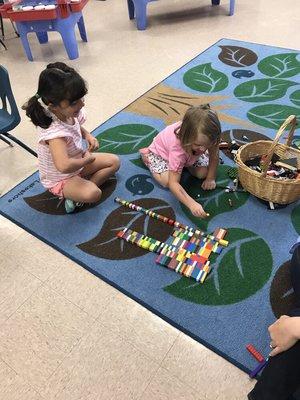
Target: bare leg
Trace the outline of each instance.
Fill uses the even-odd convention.
[[[88,178],[91,182],[95,183],[98,187],[100,186],[119,169],[120,163],[119,158],[115,155],[107,153],[97,153],[94,154],[96,158],[94,162],[90,164],[83,168],[82,173],[83,176]]]
[[[199,179],[203,179],[207,176],[208,168],[204,166],[200,166],[202,167],[189,167],[188,169],[191,174]]]
[[[160,173],[154,173],[152,174],[154,179],[162,186],[166,188],[168,187],[169,175],[168,171],[165,171],[165,172],[158,174]]]
[[[94,203],[100,200],[102,193],[95,183],[88,180],[84,179],[79,176],[75,176],[68,179],[65,183],[63,190],[63,194],[66,199],[72,200],[76,202],[89,203]]]

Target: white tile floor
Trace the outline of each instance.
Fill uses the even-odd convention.
[[[119,399],[174,400],[243,400],[253,385],[244,373],[166,323],[46,245],[0,216],[0,400],[115,400]],[[208,0],[162,0],[148,4],[149,26],[145,32],[137,31],[133,21],[128,21],[126,0],[113,0],[101,1],[91,0],[84,12],[89,42],[79,42],[80,59],[69,62],[57,33],[51,34],[49,44],[40,46],[33,35],[30,41],[35,62],[28,62],[24,55],[20,42],[14,35],[10,24],[5,23],[7,52],[0,47],[0,61],[9,71],[16,99],[19,105],[36,91],[38,75],[48,62],[59,60],[68,62],[79,70],[89,83],[89,94],[86,99],[89,116],[87,127],[93,129],[213,43],[224,37],[290,48],[299,48],[299,27],[300,3],[293,0],[237,0],[235,16],[228,18],[228,0],[219,7],[211,8]],[[20,148],[10,148],[0,141],[0,194],[4,193],[36,169],[36,160]],[[36,140],[34,130],[23,114],[22,123],[12,132],[34,148]]]

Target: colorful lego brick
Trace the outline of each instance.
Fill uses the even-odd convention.
[[[178,237],[175,237],[173,241],[172,240],[172,244],[175,246],[178,246],[181,241],[182,240]]]
[[[198,275],[199,275],[199,270],[198,268],[194,268],[191,273],[190,276],[192,278],[196,280]]]
[[[200,282],[201,279],[204,274],[204,270],[202,269],[200,270],[198,270],[198,274],[196,278],[196,281],[199,282]]]
[[[125,232],[122,239],[126,240],[124,241],[129,241],[129,239],[131,235],[131,231],[127,230],[129,231]]]
[[[208,243],[207,241],[205,247],[210,250],[212,250],[213,246],[214,248],[215,243],[213,241],[209,240]]]
[[[189,277],[188,275],[189,278],[193,277],[194,270],[195,271],[199,270],[198,269],[197,267],[193,266],[192,266],[189,271]]]
[[[213,236],[217,238],[218,240],[223,239],[227,232],[226,230],[221,228],[218,228],[214,231]]]
[[[180,269],[181,269],[183,264],[185,264],[181,261],[179,261],[176,268],[175,269],[176,272],[179,273],[180,273]]]
[[[186,276],[186,274],[190,266],[188,266],[188,265],[184,263],[180,271],[180,274],[184,276]]]
[[[168,266],[168,268],[175,270],[177,267],[179,263],[179,261],[178,261],[174,258],[173,257]]]
[[[153,243],[153,245],[152,249],[153,249],[152,251],[156,253],[158,253],[158,248],[160,247],[161,243],[160,241],[155,241],[155,243]]]
[[[194,262],[192,259],[187,257],[185,260],[185,263],[188,265],[192,265]]]
[[[227,247],[229,243],[227,240],[221,239],[223,240],[219,240],[219,244],[225,247]]]
[[[260,362],[264,361],[264,357],[262,355],[252,344],[248,344],[246,347],[247,349],[250,353],[256,360]]]
[[[206,247],[204,248],[203,249],[202,253],[200,253],[201,256],[207,259],[208,259],[212,251]]]
[[[197,246],[193,243],[189,242],[187,242],[187,246],[185,248],[190,252],[194,252]]]
[[[173,258],[168,256],[165,256],[164,261],[164,265],[167,267],[169,267],[169,265],[171,261]]]
[[[204,266],[203,270],[204,272],[200,280],[201,283],[204,283],[205,280],[210,271],[210,269],[209,260],[208,263]]]
[[[149,249],[147,249],[151,252],[155,252],[155,243],[151,242],[149,246]]]
[[[155,261],[156,263],[161,265],[162,260],[163,256],[164,255],[159,254],[156,259]]]
[[[181,267],[178,272],[183,275],[184,275],[185,269],[187,268],[187,264],[186,263],[182,263]]]
[[[222,252],[223,248],[221,246],[217,246],[213,252],[216,254],[220,254]]]
[[[206,258],[198,254],[193,253],[190,258],[194,261],[198,262],[199,263],[204,263],[208,260]]]
[[[150,246],[151,242],[150,243],[149,238],[145,238],[142,243],[141,246],[142,248],[148,250]]]

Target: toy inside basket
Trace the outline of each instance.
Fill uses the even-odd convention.
[[[238,167],[238,172],[239,180],[244,189],[257,197],[270,202],[281,204],[288,204],[300,199],[300,179],[280,179],[267,176],[267,171],[271,162],[272,158],[275,154],[281,158],[287,159],[296,158],[297,162],[297,169],[300,170],[300,151],[290,146],[292,142],[293,137],[296,126],[296,116],[290,115],[280,128],[273,142],[271,141],[258,141],[246,144],[239,149],[236,155],[236,160]],[[254,171],[244,163],[251,158],[257,156],[265,156],[262,169],[262,172]],[[278,142],[289,124],[291,126],[286,143],[282,144]]]

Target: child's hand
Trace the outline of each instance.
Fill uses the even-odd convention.
[[[90,164],[95,161],[96,157],[93,155],[88,151],[87,151],[85,152],[84,152],[82,157],[84,161],[84,165],[86,165]]]
[[[207,218],[208,215],[207,214],[204,210],[202,206],[199,203],[195,202],[194,202],[190,208],[191,213],[196,217],[205,218]]]
[[[205,179],[201,186],[203,190],[212,190],[216,188],[216,183],[214,179]]]
[[[99,147],[99,143],[97,139],[90,134],[86,134],[85,139],[87,141],[88,145],[88,151],[91,152],[92,152],[98,149]]]

